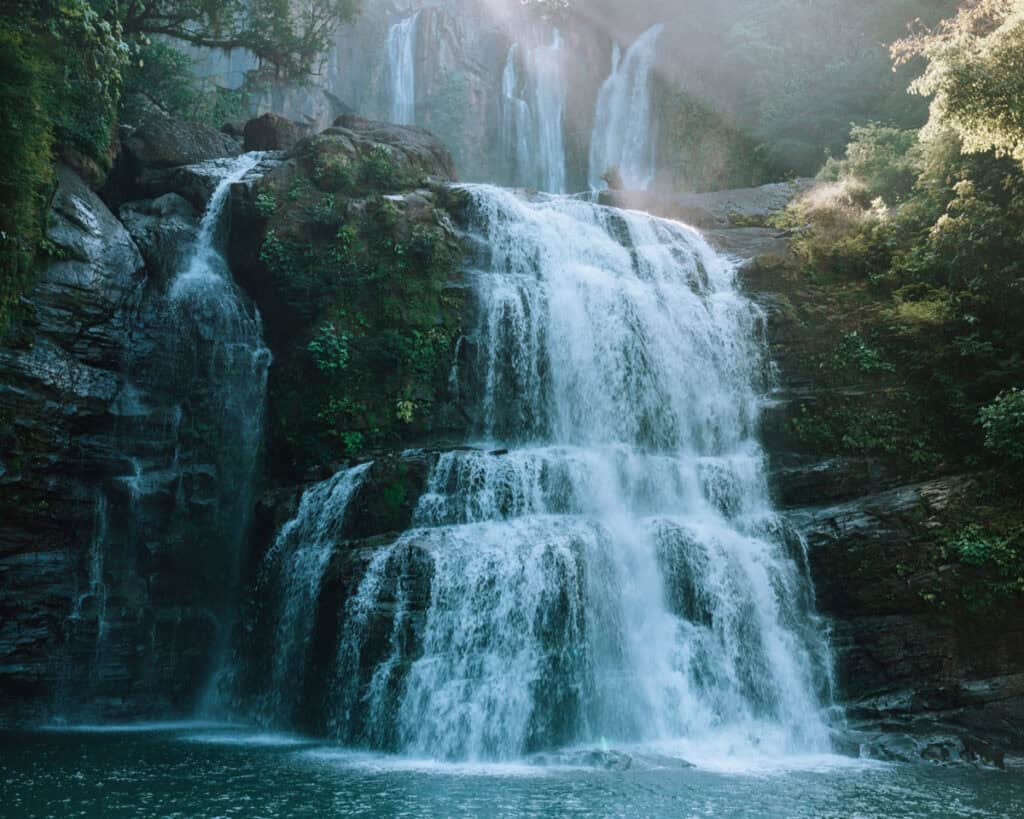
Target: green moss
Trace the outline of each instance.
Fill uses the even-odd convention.
[[[272,427],[271,454],[280,474],[299,473],[312,465],[361,456],[369,450],[393,448],[430,432],[437,404],[445,399],[454,343],[460,331],[462,297],[451,287],[462,252],[433,193],[422,191],[407,197],[395,196],[417,183],[397,167],[389,150],[372,150],[355,162],[347,162],[335,142],[328,138],[314,141],[296,176],[266,183],[257,196],[287,205],[261,211],[269,220],[259,256],[265,267],[267,332],[276,356],[269,388]]]
[[[7,327],[18,299],[28,288],[34,277],[34,259],[42,234],[48,195],[53,183],[51,156],[54,129],[46,106],[52,67],[44,60],[38,38],[6,21],[0,21],[0,126],[0,276],[0,332]]]
[[[813,405],[804,404],[790,420],[791,430],[796,447],[814,452],[887,457],[902,460],[914,467],[935,467],[943,460],[942,452],[923,415],[905,392],[890,395],[850,396]]]
[[[911,568],[916,571],[930,570],[943,580],[924,593],[929,603],[949,617],[963,621],[997,621],[1024,601],[1024,511],[1018,502],[1022,488],[995,473],[986,473],[979,476],[975,485],[963,496],[928,523],[934,541],[920,565]]]

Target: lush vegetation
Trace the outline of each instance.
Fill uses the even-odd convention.
[[[438,404],[444,399],[455,340],[460,330],[461,295],[451,287],[462,252],[433,197],[456,195],[442,190],[426,196],[421,192],[395,196],[422,186],[422,179],[382,144],[354,155],[348,143],[327,133],[305,144],[295,173],[272,177],[262,183],[255,204],[267,224],[259,252],[264,273],[255,287],[276,361],[269,389],[271,425],[270,455],[278,475],[300,475],[311,465],[357,457],[371,450],[391,447],[430,430]]]
[[[934,30],[901,40],[893,50],[898,61],[924,58],[924,71],[911,90],[932,98],[929,120],[920,131],[873,124],[855,127],[843,158],[827,162],[817,188],[790,207],[779,223],[792,232],[803,280],[817,289],[816,301],[829,305],[834,319],[830,345],[817,352],[823,379],[860,388],[808,407],[793,421],[793,431],[808,447],[899,458],[928,474],[941,465],[946,469],[988,469],[985,494],[958,507],[934,560],[956,560],[973,570],[957,604],[973,611],[1024,590],[1024,515],[1024,391],[1024,175],[1024,1],[986,0],[972,4]]]
[[[219,125],[242,112],[241,96],[203,83],[192,76],[192,60],[178,45],[249,49],[276,76],[296,77],[312,71],[325,50],[335,26],[357,13],[358,0],[186,0],[132,0],[129,4],[112,0],[13,0],[6,4],[0,27],[0,328],[6,324],[17,301],[32,279],[34,266],[42,250],[44,215],[53,182],[53,160],[55,153],[79,169],[91,184],[100,184],[113,159],[113,139],[118,121],[134,122],[153,110]]]
[[[7,322],[11,309],[31,278],[35,257],[40,248],[45,210],[53,180],[52,152],[55,148],[103,168],[109,164],[111,142],[120,94],[120,78],[127,56],[118,26],[103,18],[86,0],[62,0],[43,9],[39,3],[24,1],[17,4],[0,19],[0,228],[0,328]]]

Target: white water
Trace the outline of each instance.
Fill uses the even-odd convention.
[[[502,141],[503,156],[510,162],[512,174],[511,180],[513,184],[526,184],[533,174],[533,157],[532,146],[534,142],[533,115],[527,101],[520,96],[521,92],[517,63],[520,44],[515,43],[509,49],[502,77],[502,110],[503,114]]]
[[[272,649],[272,667],[266,711],[278,716],[293,708],[300,697],[306,662],[315,623],[317,599],[325,570],[342,533],[349,501],[372,464],[368,463],[340,473],[304,492],[296,517],[284,526],[264,559],[259,586],[259,595],[273,600],[278,606]]]
[[[652,115],[650,74],[655,60],[656,48],[663,26],[656,25],[644,32],[622,57],[618,43],[613,46],[612,70],[599,92],[590,149],[589,184],[595,190],[603,188],[602,176],[611,168],[618,168],[627,189],[647,189],[653,181],[655,173],[655,134]]]
[[[255,151],[232,159],[209,163],[217,182],[201,221],[192,252],[181,271],[172,282],[169,292],[169,305],[180,335],[179,365],[186,366],[186,381],[202,381],[215,386],[211,410],[221,439],[215,442],[220,448],[229,447],[231,474],[220,477],[231,485],[231,494],[242,504],[248,503],[262,431],[262,417],[267,375],[271,355],[262,338],[262,323],[258,312],[247,303],[233,279],[221,247],[221,232],[224,226],[224,214],[232,186],[244,178],[266,157]],[[135,475],[136,488],[146,485],[142,477]],[[243,526],[249,515],[246,510],[237,522]]]
[[[561,33],[555,28],[548,44],[536,46],[523,51],[518,44],[513,44],[508,52],[502,76],[502,144],[505,157],[512,167],[512,184],[553,193],[564,193],[566,189],[566,161],[563,123],[567,91],[563,61],[567,58]],[[520,61],[524,74],[520,76]]]
[[[421,12],[417,12],[397,22],[389,28],[386,46],[386,50],[390,75],[391,108],[390,115],[392,123],[406,125],[415,124],[416,114],[416,49],[418,22]]]
[[[483,386],[478,408],[480,449],[441,455],[410,531],[372,557],[359,589],[346,606],[336,677],[338,734],[344,739],[424,757],[460,760],[508,760],[551,747],[641,743],[691,756],[810,754],[828,751],[829,652],[803,566],[802,544],[770,509],[757,430],[761,396],[768,382],[760,312],[737,288],[734,265],[714,252],[695,231],[675,223],[562,198],[528,199],[498,188],[471,186],[476,214],[471,241],[483,251],[469,275],[479,302],[479,325],[469,338],[478,352],[472,373],[455,374]]]

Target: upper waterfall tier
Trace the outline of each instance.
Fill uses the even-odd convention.
[[[386,50],[390,75],[391,109],[391,121],[397,124],[410,125],[416,122],[416,49],[420,11],[393,24],[388,31]]]
[[[622,55],[618,45],[613,46],[612,71],[599,92],[590,147],[589,183],[592,189],[601,189],[603,175],[612,169],[617,169],[627,189],[647,189],[655,178],[655,126],[651,103],[651,72],[654,65],[656,45],[665,26],[655,25],[649,29]]]

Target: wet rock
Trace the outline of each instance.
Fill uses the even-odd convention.
[[[346,530],[352,538],[359,539],[400,532],[409,528],[418,502],[426,487],[431,465],[436,457],[423,453],[406,453],[398,457],[389,457],[375,461],[365,479],[349,503]]]
[[[791,518],[807,538],[809,562],[816,584],[819,609],[832,621],[833,644],[836,651],[840,690],[847,703],[851,721],[868,727],[895,721],[916,737],[938,725],[956,741],[934,743],[930,751],[916,745],[911,755],[954,761],[971,757],[963,743],[981,748],[975,755],[993,761],[1004,751],[1024,749],[1024,603],[1008,601],[999,625],[953,619],[929,602],[957,589],[965,580],[963,567],[934,560],[935,533],[944,512],[972,488],[971,477],[953,476],[910,486],[904,486],[834,506],[792,513]]]
[[[180,269],[186,258],[196,237],[199,218],[199,212],[179,194],[169,193],[155,199],[128,203],[122,206],[119,212],[121,220],[143,255],[151,279],[164,284]]]
[[[130,236],[81,178],[62,166],[48,221],[48,237],[66,257],[49,265],[27,297],[28,318],[0,347],[0,460],[5,466],[0,485],[0,719],[14,715],[28,720],[38,715],[58,689],[60,649],[80,585],[82,563],[86,560],[95,512],[94,486],[100,475],[118,460],[109,435],[93,435],[104,427],[107,411],[120,389],[120,367],[144,284],[143,259]]]
[[[225,615],[235,558],[225,546],[233,534],[218,515],[222,469],[200,413],[205,375],[182,349],[180,324],[168,310],[160,282],[174,274],[183,245],[190,244],[198,212],[176,194],[129,204],[123,210],[130,232],[75,173],[62,167],[48,220],[48,236],[59,252],[24,300],[18,323],[0,344],[0,721],[38,721],[61,716],[73,719],[128,719],[189,713],[208,678]]]
[[[50,265],[31,295],[39,331],[80,361],[88,363],[112,363],[124,347],[130,328],[130,307],[138,297],[143,275],[143,259],[131,237],[94,192],[70,169],[58,168],[58,186],[48,218],[47,236],[64,258]]]

